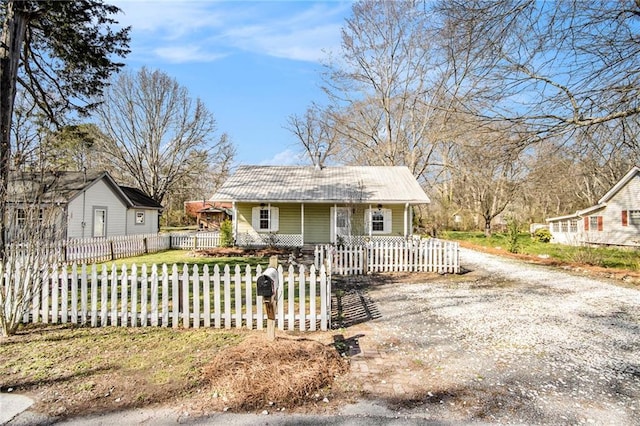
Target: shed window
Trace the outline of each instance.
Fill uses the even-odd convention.
[[[26,222],[26,213],[24,209],[19,208],[18,210],[17,208],[17,226],[21,228],[24,227],[24,226]]]
[[[552,222],[552,231],[558,233],[556,232],[560,232],[560,223],[558,222]]]
[[[135,223],[138,224],[144,224],[145,222],[145,215],[144,211],[136,211],[136,216]]]
[[[628,214],[629,222],[632,225],[640,225],[640,210],[629,210]]]

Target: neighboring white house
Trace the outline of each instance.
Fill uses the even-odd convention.
[[[11,192],[12,196],[10,212],[17,218],[14,222],[19,226],[26,209],[31,207],[35,198],[30,195],[38,191],[37,204],[41,211],[52,212],[53,222],[58,238],[91,238],[155,233],[159,232],[159,217],[162,211],[162,206],[138,189],[118,185],[108,172],[72,172],[66,171],[44,175],[31,175],[24,173],[18,176],[11,182],[15,190]]]
[[[596,205],[577,211],[573,214],[546,219],[552,235],[552,242],[571,245],[593,244],[604,245],[631,246],[640,246],[640,167],[634,167],[600,199]]]

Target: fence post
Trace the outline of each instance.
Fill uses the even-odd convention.
[[[115,259],[114,254],[114,241],[112,240],[109,241],[110,256],[110,260],[114,260]]]
[[[148,244],[147,237],[144,237],[143,239],[143,243],[144,253],[147,254],[148,254]]]
[[[275,341],[276,317],[275,313],[278,296],[278,294],[274,294],[275,297],[265,298],[264,302],[265,308],[267,315],[267,339],[271,341]],[[278,256],[271,256],[269,262],[269,267],[273,268],[278,269]],[[281,291],[282,283],[277,287],[279,287],[275,292]]]

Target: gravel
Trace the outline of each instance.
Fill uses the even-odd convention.
[[[448,276],[424,283],[403,283],[374,286],[367,293],[379,311],[379,318],[367,323],[369,341],[377,341],[385,353],[390,355],[390,365],[400,359],[411,360],[410,376],[405,382],[413,385],[410,397],[395,401],[398,414],[444,421],[481,422],[508,424],[573,424],[640,425],[640,291],[610,282],[461,248],[461,265],[470,272],[457,276]]]

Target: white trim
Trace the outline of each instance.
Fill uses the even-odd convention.
[[[300,234],[302,243],[304,246],[304,225],[305,227],[304,219],[305,215],[304,208],[304,203],[301,203],[301,230]]]

